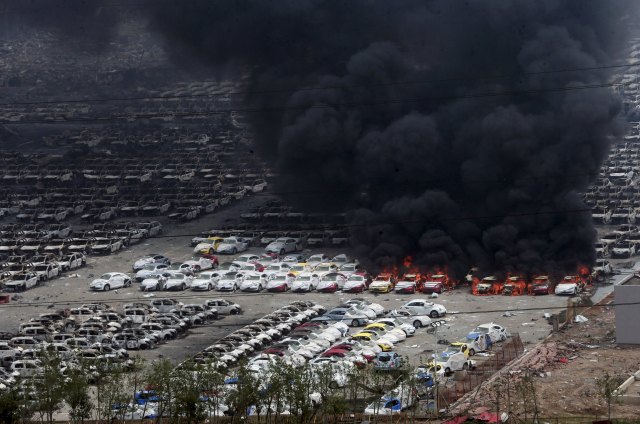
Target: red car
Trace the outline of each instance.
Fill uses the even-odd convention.
[[[217,268],[219,264],[218,257],[214,255],[210,254],[202,254],[201,256],[208,259],[212,262],[213,268]]]
[[[530,288],[530,294],[535,295],[547,295],[551,293],[552,289],[551,285],[547,276],[535,277]]]
[[[442,274],[436,274],[430,276],[423,281],[420,286],[420,291],[427,294],[436,293],[442,293],[445,289],[446,284],[448,279],[446,275]]]

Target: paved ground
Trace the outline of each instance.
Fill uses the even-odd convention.
[[[105,292],[92,292],[87,288],[91,279],[105,272],[115,271],[130,272],[133,261],[144,254],[155,252],[165,254],[174,260],[185,260],[191,257],[192,249],[189,244],[191,237],[201,231],[218,227],[251,207],[264,201],[264,195],[244,200],[216,214],[197,221],[173,227],[165,232],[165,237],[152,239],[115,255],[91,258],[87,267],[77,271],[78,277],[65,277],[49,282],[46,286],[33,289],[20,294],[20,299],[8,305],[0,306],[0,331],[16,331],[20,323],[47,311],[75,306],[90,302],[108,302],[118,310],[123,303],[135,301],[149,301],[149,295],[138,291],[136,284],[131,288]],[[466,288],[441,295],[436,301],[444,305],[451,312],[447,318],[447,325],[439,331],[438,338],[453,341],[463,337],[478,324],[492,321],[507,327],[508,331],[519,333],[525,344],[537,342],[548,334],[550,327],[542,317],[545,312],[551,313],[565,305],[567,299],[554,296],[531,297],[527,296],[514,297],[494,296],[482,297],[472,296]],[[168,343],[152,351],[140,353],[149,360],[162,356],[178,362],[194,354],[228,332],[291,301],[302,297],[314,300],[328,307],[336,305],[349,297],[339,294],[266,294],[248,294],[238,293],[224,296],[242,305],[246,313],[240,316],[227,317],[209,326],[193,329],[186,338]],[[417,335],[401,344],[399,348],[400,353],[408,355],[416,362],[422,357],[426,357],[435,348],[435,337],[422,328]],[[366,293],[362,296],[383,305],[387,310],[397,308],[418,295],[374,295]],[[190,292],[158,292],[152,296],[178,298],[184,302],[201,302],[206,298],[223,297],[215,292],[194,293]],[[324,249],[328,255],[339,253],[334,249]],[[513,311],[513,315],[508,317],[502,316],[505,310]],[[251,249],[260,253],[260,247]]]

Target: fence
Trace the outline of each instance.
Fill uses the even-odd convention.
[[[440,408],[443,408],[453,403],[488,379],[507,364],[521,355],[524,351],[524,347],[521,339],[518,333],[516,333],[504,342],[498,345],[494,344],[491,352],[491,356],[480,359],[476,359],[476,366],[474,370],[465,371],[457,373],[453,382],[443,385],[438,388],[438,397]]]

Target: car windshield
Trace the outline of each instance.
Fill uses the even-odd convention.
[[[272,270],[277,271],[281,269],[281,268],[280,264],[271,264],[265,269],[270,270]]]
[[[112,276],[112,274],[104,274],[99,278],[102,279],[107,279],[107,280],[111,278]]]
[[[341,267],[341,269],[345,271],[355,271],[356,269],[356,265],[354,264],[346,264]]]
[[[175,280],[181,280],[185,278],[185,276],[184,274],[176,273],[171,275],[170,279]]]
[[[279,281],[277,282],[286,281],[286,276],[285,276],[279,275],[281,276],[275,276],[273,279],[273,281]]]
[[[331,275],[326,275],[322,277],[322,281],[336,281],[337,279],[337,275],[335,274],[329,274]]]
[[[474,332],[479,333],[486,334],[490,331],[489,330],[487,327],[479,326],[475,328]]]
[[[348,278],[349,283],[350,282],[362,282],[364,281],[364,277],[359,275],[353,275]]]
[[[37,265],[35,268],[36,271],[46,271],[48,268],[48,266],[46,265]]]
[[[262,278],[258,275],[250,275],[245,278],[246,281],[258,281]]]
[[[71,256],[62,256],[60,260],[62,262],[66,262],[71,260],[72,259]]]
[[[280,243],[285,244],[287,242],[287,238],[278,238],[274,241],[277,243]]]
[[[307,281],[311,281],[311,276],[300,276],[296,278],[296,281],[306,282]]]
[[[236,277],[237,273],[235,272],[229,272],[225,274],[225,278],[229,278],[231,279]]]
[[[316,267],[316,271],[321,272],[326,272],[331,270],[332,268],[332,266],[330,265],[318,265],[320,266]]]
[[[305,265],[295,265],[290,269],[293,271],[300,272],[305,270]]]
[[[147,264],[143,266],[143,269],[147,270],[151,270],[151,271],[155,270],[156,266],[155,264]]]
[[[215,273],[201,273],[198,278],[201,279],[209,279],[213,278],[214,274]]]

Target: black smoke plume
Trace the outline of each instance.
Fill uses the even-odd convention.
[[[593,264],[595,229],[579,193],[595,179],[610,143],[623,129],[618,118],[622,105],[610,87],[578,89],[608,83],[614,70],[601,67],[620,63],[633,4],[631,0],[350,0],[227,0],[183,2],[156,0],[144,4],[139,11],[147,15],[151,28],[161,34],[176,64],[232,65],[239,75],[251,76],[247,104],[258,111],[251,114],[257,148],[274,164],[280,177],[277,192],[291,193],[287,200],[311,210],[347,211],[353,245],[361,260],[375,266],[400,264],[408,254],[423,268],[446,266],[458,277],[475,265],[485,272],[573,272],[579,264]]]

